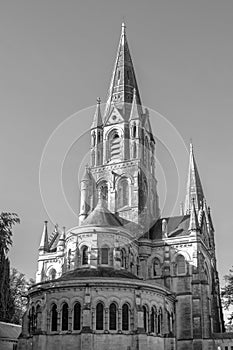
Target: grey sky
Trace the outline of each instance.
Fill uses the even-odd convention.
[[[126,23],[128,39],[143,103],[166,117],[180,133],[187,144],[192,136],[199,171],[208,203],[211,207],[216,231],[218,266],[221,276],[227,273],[233,262],[232,253],[233,224],[231,219],[233,208],[232,202],[233,194],[232,183],[233,175],[232,152],[233,148],[232,127],[233,95],[233,2],[209,0],[201,1],[120,1],[62,1],[58,0],[34,1],[2,1],[0,5],[0,74],[1,158],[0,209],[18,212],[22,222],[15,230],[13,247],[10,254],[12,265],[32,277],[36,270],[38,248],[43,222],[47,217],[40,197],[39,186],[39,164],[43,149],[50,135],[59,124],[72,114],[95,103],[97,95],[105,99],[113,66],[123,17]],[[70,228],[74,223],[60,211],[58,203],[54,200],[58,215],[57,222]],[[75,203],[76,193],[69,189]],[[183,169],[187,173],[187,159]],[[87,120],[87,128],[91,120],[92,115]],[[73,151],[71,158],[76,156]]]

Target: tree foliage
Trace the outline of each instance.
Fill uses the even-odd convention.
[[[9,248],[12,244],[12,229],[15,224],[20,222],[19,218],[18,218],[17,214],[13,213],[2,212],[0,215],[0,321],[10,322],[12,316],[14,312],[14,307],[10,290],[10,264],[9,260],[6,255],[9,250]]]
[[[14,310],[13,315],[12,313],[10,322],[17,324],[21,324],[22,318],[23,315],[26,310],[27,302],[27,295],[28,289],[31,285],[35,283],[33,279],[27,279],[23,273],[19,272],[16,268],[12,268],[11,270],[10,279],[10,283],[11,297],[13,302]]]
[[[6,254],[9,250],[9,246],[13,245],[12,244],[12,230],[13,226],[17,223],[20,223],[20,220],[17,214],[13,213],[3,212],[0,215],[0,247],[3,251]]]
[[[221,293],[223,306],[224,306],[225,310],[229,310],[233,305],[233,269],[230,269],[229,274],[224,276],[225,284],[225,285],[222,289]],[[233,311],[228,318],[230,324],[232,324],[233,320]]]

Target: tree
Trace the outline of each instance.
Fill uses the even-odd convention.
[[[11,316],[10,322],[17,324],[21,324],[22,318],[23,315],[26,310],[27,302],[27,295],[28,289],[31,285],[35,283],[33,279],[27,279],[24,274],[19,272],[16,268],[12,268],[11,270],[10,279],[10,284],[11,296],[13,304],[13,312]]]
[[[12,244],[12,229],[15,224],[20,222],[19,218],[18,218],[17,214],[13,213],[2,212],[0,215],[0,321],[4,321],[9,322],[14,311],[13,310],[12,298],[10,292],[10,263],[7,257],[7,253],[9,250],[9,248]]]
[[[222,302],[225,310],[229,310],[233,305],[233,269],[229,269],[229,274],[224,276],[225,284],[225,285],[222,289],[221,294],[222,298]],[[233,313],[232,311],[228,318],[229,322],[229,324],[232,324],[233,318]]]
[[[9,246],[13,245],[12,244],[12,230],[13,226],[17,223],[20,223],[20,220],[17,214],[13,213],[2,212],[0,215],[0,247],[3,251],[5,255],[9,250]]]

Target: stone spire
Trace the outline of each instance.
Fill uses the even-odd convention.
[[[204,198],[204,195],[196,163],[194,156],[193,147],[192,143],[190,143],[190,151],[189,166],[188,177],[186,195],[185,202],[185,206],[184,210],[185,214],[189,213],[191,209],[191,203],[192,199],[194,199],[194,203],[197,211],[200,209]]]
[[[60,235],[57,247],[57,251],[59,252],[63,252],[65,247],[65,243],[66,233],[65,228],[64,226]]]
[[[110,84],[104,116],[105,121],[106,120],[110,111],[112,106],[116,106],[122,113],[124,118],[128,119],[130,113],[125,113],[127,103],[131,104],[133,100],[134,89],[135,89],[136,101],[138,105],[141,105],[141,101],[136,79],[135,73],[131,57],[127,40],[126,35],[126,28],[123,22],[122,25],[120,40],[118,48],[117,55],[112,76]]]
[[[39,249],[41,252],[45,252],[48,251],[48,232],[47,225],[48,221],[44,221],[44,226],[43,230],[40,244]]]
[[[97,103],[96,110],[94,115],[93,122],[91,128],[92,129],[96,128],[101,127],[103,123],[102,121],[101,110],[100,106],[101,100],[100,98],[97,98]]]
[[[190,214],[189,231],[197,231],[199,229],[199,225],[196,211],[195,206],[195,200],[196,199],[192,198]]]

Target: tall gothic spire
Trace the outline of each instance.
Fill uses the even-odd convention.
[[[141,101],[136,79],[135,73],[131,57],[127,40],[126,35],[126,28],[123,22],[122,25],[120,40],[118,48],[117,55],[112,76],[110,84],[104,116],[104,119],[106,119],[112,106],[115,106],[124,113],[126,108],[124,108],[126,103],[132,103],[133,99],[134,90],[135,88],[136,99],[136,103],[141,106]],[[126,118],[130,116],[127,114]]]
[[[192,199],[194,199],[194,203],[197,211],[198,210],[199,210],[203,201],[204,197],[204,195],[196,163],[194,156],[193,147],[192,143],[190,143],[190,153],[189,164],[188,177],[186,194],[184,211],[186,214],[190,212],[191,209]]]

